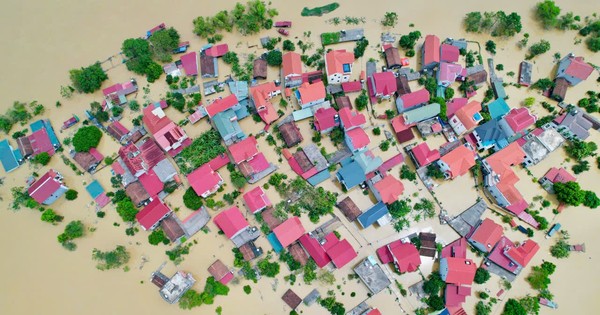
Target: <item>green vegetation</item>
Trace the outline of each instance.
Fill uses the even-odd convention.
[[[390,145],[390,142],[388,140],[384,140],[386,141],[381,142],[379,146],[380,149],[384,152],[388,150]]]
[[[536,89],[543,91],[544,91],[548,90],[554,86],[554,82],[548,78],[544,78],[537,80],[533,85],[532,83],[531,88]]]
[[[369,101],[369,99],[367,95],[365,90],[363,90],[359,96],[355,99],[355,102],[356,110],[360,111],[364,110],[367,106]]]
[[[340,33],[338,32],[327,32],[321,34],[321,41],[323,46],[334,44],[339,42],[340,40]]]
[[[122,44],[122,53],[128,58],[126,62],[127,69],[139,75],[146,75],[146,79],[151,83],[160,77],[163,71],[161,66],[153,60],[153,52],[150,46],[150,42],[141,38],[128,38]]]
[[[268,65],[273,66],[280,66],[282,63],[282,52],[278,50],[272,50],[268,52],[266,57],[267,63]]]
[[[529,107],[530,107],[535,104],[536,99],[533,97],[527,97],[524,101],[524,106]]]
[[[84,226],[81,221],[77,220],[78,221],[72,221],[68,223],[65,227],[64,232],[60,234],[57,238],[59,243],[65,248],[71,251],[75,250],[77,246],[72,242],[74,239],[82,237],[84,234]]]
[[[298,199],[293,204],[282,203],[281,207],[285,208],[286,212],[299,216],[303,212],[307,212],[310,220],[315,223],[318,222],[320,217],[333,212],[333,208],[336,203],[336,194],[326,190],[321,187],[313,187],[306,181],[300,177],[297,177],[288,183],[282,182],[281,185],[273,185],[284,200],[288,199],[293,196]]]
[[[395,27],[398,22],[398,14],[395,12],[386,12],[382,20],[381,19],[381,24],[386,27]]]
[[[302,265],[297,261],[292,256],[289,251],[284,250],[280,253],[279,260],[285,262],[288,266],[291,272],[292,271],[298,270],[302,268]]]
[[[84,126],[79,129],[75,134],[72,141],[75,151],[80,152],[88,152],[92,148],[96,148],[98,145],[102,136],[102,133],[98,127],[94,126]]]
[[[400,178],[402,179],[406,179],[411,181],[415,181],[416,179],[416,173],[411,170],[406,164],[403,164],[400,170]]]
[[[164,232],[160,229],[155,229],[157,230],[152,231],[152,233],[148,235],[148,242],[152,245],[157,245],[161,243],[165,244],[166,245],[170,243],[169,239],[165,236]]]
[[[569,237],[568,233],[564,231],[560,231],[559,237],[556,243],[550,247],[550,252],[553,257],[561,259],[562,258],[568,258],[570,254],[570,245],[566,241],[570,238]]]
[[[232,183],[235,188],[239,189],[243,188],[246,184],[247,183],[247,179],[243,176],[241,172],[235,170],[230,172],[230,176],[231,180]]]
[[[257,263],[257,267],[261,275],[272,278],[276,276],[280,271],[280,267],[279,263],[275,262],[270,262],[269,260],[270,256],[266,258],[261,260]]]
[[[43,165],[44,166],[48,164],[51,158],[51,156],[46,152],[41,152],[34,157],[32,161],[35,164]]]
[[[524,307],[520,304],[518,300],[511,298],[505,303],[505,305],[502,314],[503,315],[526,315],[528,314]]]
[[[177,265],[184,261],[184,257],[182,257],[188,254],[189,254],[189,250],[193,243],[189,243],[185,245],[179,245],[174,248],[170,250],[165,251],[165,253],[174,264]]]
[[[359,40],[356,42],[356,46],[354,49],[354,55],[357,59],[363,56],[365,51],[369,44],[369,41],[365,38],[363,36],[363,38]]]
[[[558,24],[558,18],[560,14],[561,9],[551,0],[547,0],[538,3],[536,7],[536,16],[540,21],[545,29],[550,29],[554,27]]]
[[[54,225],[55,224],[62,221],[64,217],[59,215],[52,209],[47,209],[42,213],[41,218],[42,221],[50,223]]]
[[[343,304],[339,302],[337,302],[334,296],[330,296],[328,297],[320,300],[318,303],[333,315],[344,315],[346,312],[345,308]]]
[[[487,315],[491,314],[491,306],[490,306],[486,304],[482,301],[478,301],[477,305],[476,303],[475,314],[478,315]]]
[[[345,134],[343,130],[340,126],[336,126],[338,127],[334,127],[330,134],[330,138],[335,147],[339,145],[343,142],[345,138]]]
[[[130,198],[127,197],[127,198],[121,201],[117,204],[116,210],[119,215],[123,220],[125,222],[133,222],[138,211]]]
[[[399,40],[399,46],[405,50],[406,51],[410,50],[414,50],[414,46],[415,46],[418,39],[421,38],[421,32],[419,31],[413,31],[406,35],[402,35]]]
[[[551,46],[549,42],[545,40],[541,40],[541,41],[530,46],[529,51],[529,55],[525,57],[527,58],[525,59],[531,59],[536,56],[544,53],[550,50]]]
[[[465,28],[467,32],[481,33],[482,32],[489,33],[494,37],[498,36],[511,37],[522,31],[521,17],[517,13],[513,12],[508,15],[503,11],[498,11],[496,12],[485,12],[482,14],[479,12],[471,12],[466,14],[464,21]]]
[[[245,7],[243,4],[237,3],[231,11],[222,10],[212,17],[206,17],[200,16],[193,20],[194,28],[193,32],[197,35],[203,38],[207,38],[214,42],[222,39],[222,35],[216,32],[223,31],[231,32],[235,26],[242,35],[249,35],[258,33],[262,28],[267,29],[271,28],[273,23],[271,19],[279,14],[274,8],[268,9],[264,2],[257,0],[247,1]]]
[[[426,171],[427,169],[426,175],[435,179],[444,179],[445,177],[444,172],[441,171],[438,167],[433,164],[429,164],[431,165],[428,165]]]
[[[250,285],[246,285],[243,287],[243,291],[247,294],[251,294],[252,289],[251,289]]]
[[[437,273],[431,273],[429,277],[424,281],[423,286],[423,290],[426,294],[431,295],[438,295],[443,288],[445,287],[445,283],[441,278],[441,276]]]
[[[199,293],[195,290],[191,289],[184,294],[179,301],[179,307],[182,309],[192,309],[201,305],[204,304],[210,305],[214,303],[214,298],[218,295],[227,296],[229,292],[229,288],[214,279],[214,277],[209,277],[207,279],[204,291]],[[221,307],[217,307],[217,310],[223,309]]]
[[[533,289],[538,290],[546,289],[551,282],[549,276],[553,274],[556,268],[556,267],[552,262],[544,261],[540,266],[536,266],[532,267],[532,271],[526,279],[530,284]]]
[[[494,41],[490,40],[488,40],[485,44],[485,49],[492,54],[496,54],[496,45]]]
[[[584,160],[580,160],[579,163],[572,166],[572,170],[575,174],[579,174],[583,172],[587,171],[590,169],[589,162]]]
[[[491,277],[489,272],[487,270],[480,267],[476,270],[474,281],[474,282],[478,284],[483,284],[487,282],[490,278]]]
[[[96,268],[100,270],[107,270],[119,268],[129,262],[130,255],[124,246],[118,245],[114,250],[106,252],[101,251],[95,248],[92,253],[92,259],[98,262]]]
[[[193,141],[191,145],[182,150],[182,152],[177,157],[176,161],[181,171],[186,174],[215,158],[221,154],[224,154],[226,150],[221,144],[220,140],[220,136],[217,131],[211,130],[203,133]]]
[[[372,129],[373,134],[377,136],[379,136],[381,133],[381,129],[378,127],[376,127]]]
[[[73,69],[69,71],[70,77],[71,82],[73,87],[79,92],[86,93],[92,93],[99,89],[100,89],[102,82],[108,79],[108,77],[102,68],[100,63],[97,62],[87,67],[83,67],[79,69]]]
[[[295,47],[294,43],[290,40],[286,39],[287,40],[284,40],[282,46],[284,51],[295,51]]]
[[[177,31],[177,30],[171,27],[167,29],[156,31],[158,32],[153,33],[149,39],[151,51],[154,58],[161,62],[170,62],[172,59],[172,54],[173,50],[177,49],[180,41],[180,36]]]
[[[313,259],[311,258],[304,267],[303,274],[303,280],[305,284],[310,285],[317,277],[316,272],[317,266]]]
[[[321,16],[325,14],[329,13],[335,10],[339,7],[339,3],[335,2],[319,7],[315,7],[311,9],[307,8],[309,7],[304,7],[301,13],[301,16]]]
[[[65,194],[65,198],[68,200],[73,200],[77,199],[78,195],[78,193],[77,191],[73,189],[68,189]]]
[[[567,154],[576,160],[581,160],[585,158],[594,154],[597,149],[597,145],[593,142],[585,142],[577,139],[570,142],[565,148]]]

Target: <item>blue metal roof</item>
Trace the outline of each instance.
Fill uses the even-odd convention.
[[[0,161],[5,171],[9,172],[19,167],[19,163],[17,159],[14,154],[13,150],[10,145],[7,139],[0,141]]]
[[[345,164],[336,174],[337,177],[348,190],[358,185],[366,180],[366,176],[365,176],[361,167],[355,160],[350,163]]]
[[[91,196],[94,199],[103,193],[104,191],[103,187],[100,184],[97,180],[94,180],[93,182],[89,184],[86,188],[87,191]]]
[[[327,169],[326,169],[322,171],[309,178],[307,181],[313,186],[315,186],[321,183],[330,178],[331,175]]]
[[[359,222],[363,228],[367,228],[374,223],[379,219],[385,215],[389,213],[387,206],[383,202],[379,202],[366,211],[357,218]]]
[[[492,119],[499,119],[509,112],[510,110],[509,106],[503,98],[499,98],[494,101],[488,104],[488,110]]]
[[[282,245],[274,233],[271,233],[267,235],[267,238],[276,253],[278,253],[282,251],[283,247]]]

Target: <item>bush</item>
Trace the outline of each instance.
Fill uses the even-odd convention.
[[[406,164],[403,164],[400,171],[400,178],[402,179],[406,179],[411,181],[415,181],[416,179],[416,173],[411,170]]]
[[[496,45],[494,41],[490,40],[488,40],[485,44],[485,49],[492,54],[496,54]]]
[[[550,50],[551,46],[549,42],[545,40],[541,40],[541,41],[530,46],[529,51],[529,55],[525,58],[530,59],[531,59],[536,56],[544,53]]]
[[[359,111],[361,111],[367,107],[369,100],[367,95],[365,91],[364,91],[356,98],[355,102],[356,108]]]
[[[381,134],[381,129],[378,127],[374,128],[373,127],[372,133],[373,131],[373,134],[377,136]]]
[[[560,14],[561,9],[551,0],[547,0],[538,3],[536,7],[536,16],[540,21],[545,29],[549,29],[555,27],[558,22],[558,17]]]
[[[162,230],[158,229],[153,231],[152,232],[148,237],[148,240],[151,245],[157,245],[161,243],[165,244],[165,245],[169,243],[170,242],[168,238],[167,238]]]
[[[490,274],[487,270],[482,268],[478,268],[475,275],[474,282],[478,284],[483,284],[486,282],[490,279]]]
[[[252,290],[250,286],[251,285],[246,285],[243,287],[243,291],[247,294],[250,294]]]
[[[77,199],[78,195],[78,192],[76,190],[70,189],[68,190],[67,190],[65,194],[65,198],[68,200],[73,200]]]
[[[48,164],[51,158],[51,156],[46,152],[42,152],[38,154],[33,158],[33,162],[36,164],[44,165],[44,166]]]
[[[279,274],[280,269],[280,265],[276,262],[271,262],[267,259],[260,260],[257,264],[258,269],[261,275],[263,275],[267,277],[274,277],[278,274]]]
[[[95,126],[84,126],[79,129],[75,134],[72,141],[75,151],[80,152],[88,152],[92,148],[96,148],[98,145],[102,136],[100,129]]]
[[[54,210],[50,209],[46,209],[42,214],[41,216],[41,220],[45,222],[48,222],[53,224],[57,222],[61,222],[63,219],[63,217],[57,214]]]
[[[233,171],[231,172],[230,173],[231,181],[234,187],[238,189],[239,189],[243,188],[246,184],[247,183],[247,179],[245,178],[241,172],[237,171]]]
[[[282,62],[282,52],[278,50],[272,50],[268,52],[266,57],[267,63],[268,65],[273,66],[280,66]]]
[[[201,197],[196,194],[192,187],[189,187],[184,194],[183,198],[183,202],[186,207],[192,210],[196,210],[200,209],[203,205],[203,202]]]
[[[283,50],[288,51],[293,51],[295,50],[295,46],[293,42],[287,39],[283,41]]]
[[[70,77],[73,87],[79,92],[88,93],[92,93],[97,90],[100,89],[102,82],[108,79],[108,77],[102,68],[100,63],[96,61],[96,63],[84,68],[70,70]]]
[[[122,219],[126,222],[133,222],[138,211],[132,201],[128,198],[119,202],[117,205],[117,212]]]
[[[398,14],[395,12],[386,12],[381,22],[382,25],[388,27],[394,27],[398,22]]]
[[[114,250],[106,252],[101,251],[95,248],[92,253],[93,260],[98,261],[96,268],[100,270],[106,270],[115,269],[120,267],[128,263],[130,256],[125,247],[119,244]]]

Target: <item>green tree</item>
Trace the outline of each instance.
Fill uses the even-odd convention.
[[[288,51],[293,51],[295,50],[295,46],[293,42],[290,40],[287,39],[283,41],[283,50]]]
[[[426,294],[433,295],[438,295],[442,289],[445,285],[444,281],[442,280],[440,275],[437,273],[433,273],[424,281],[423,286],[423,290]]]
[[[399,46],[405,50],[409,50],[413,49],[416,44],[417,40],[421,37],[421,35],[420,31],[413,31],[406,35],[401,36],[399,42]]]
[[[68,200],[73,200],[77,199],[78,195],[78,193],[77,191],[73,189],[68,189],[65,194],[65,198]]]
[[[477,305],[476,303],[475,314],[478,315],[487,315],[491,314],[491,306],[488,305],[482,301],[478,301]]]
[[[570,254],[570,245],[566,242],[565,238],[561,236],[557,242],[553,245],[550,248],[550,252],[553,257],[561,259],[562,258],[568,258]]]
[[[46,152],[41,152],[34,157],[32,161],[36,164],[44,165],[44,166],[48,164],[51,158],[51,156]]]
[[[177,49],[180,41],[180,36],[176,29],[172,28],[160,30],[152,34],[152,35],[149,39],[151,45],[150,45],[154,58],[161,62],[170,62],[172,59],[171,55],[172,55],[173,50]]]
[[[400,171],[400,178],[402,179],[406,179],[411,181],[415,181],[416,179],[416,173],[411,170],[406,164],[403,164]]]
[[[474,282],[478,284],[483,284],[489,280],[490,278],[490,274],[487,270],[482,268],[478,268],[476,271],[475,275]]]
[[[267,277],[275,277],[280,271],[280,265],[276,262],[270,262],[268,259],[264,259],[260,261],[257,264],[258,269],[261,275],[263,275]]]
[[[527,295],[526,297],[519,299],[519,302],[524,309],[526,310],[527,314],[538,314],[540,308],[539,299],[537,296],[533,296]]]
[[[150,47],[149,42],[141,38],[131,38],[126,40],[122,43],[122,47],[121,49],[123,53],[127,58],[126,65],[129,70],[134,72],[138,74],[145,74],[146,70],[148,66],[152,61],[151,57],[152,53]]]
[[[502,315],[527,315],[527,312],[524,307],[520,304],[518,300],[510,298],[506,303],[503,310]]]
[[[97,147],[99,143],[102,136],[100,129],[95,126],[84,126],[79,129],[75,134],[72,141],[75,151],[80,152],[88,152],[92,148]]]
[[[545,40],[541,40],[541,41],[530,46],[529,51],[529,55],[525,58],[530,59],[531,59],[536,56],[544,53],[550,50],[551,46],[549,42]]]
[[[63,216],[58,215],[53,209],[47,209],[42,213],[41,218],[41,220],[45,222],[48,222],[53,224],[57,222],[61,222],[63,220]]]
[[[196,194],[192,187],[189,187],[186,191],[183,196],[183,202],[186,207],[192,210],[196,210],[201,209],[199,208],[203,206],[203,202],[201,197]]]
[[[381,22],[382,25],[388,27],[395,27],[398,22],[398,14],[395,12],[386,12]]]
[[[233,170],[235,171],[230,172],[231,181],[234,187],[238,188],[236,189],[240,189],[242,188],[246,185],[247,181],[247,180],[243,175],[243,174],[238,171]]]
[[[597,149],[597,145],[593,142],[587,142],[579,140],[575,140],[565,147],[566,152],[572,157],[577,160],[581,160],[587,157],[592,155]]]
[[[1,115],[0,116],[0,130],[4,131],[7,135],[9,133],[12,128],[13,124],[12,119],[11,121],[8,117]]]
[[[426,175],[435,179],[444,179],[445,177],[444,172],[443,172],[435,165],[434,164],[430,164],[429,166],[428,164],[426,171]]]
[[[558,21],[558,18],[560,14],[561,10],[552,0],[547,0],[538,3],[536,7],[536,16],[542,24],[545,29],[550,29],[556,26]]]
[[[100,63],[96,61],[96,63],[84,68],[70,70],[70,77],[73,87],[79,92],[88,93],[92,93],[97,90],[100,89],[102,82],[108,79],[108,77],[102,68]]]
[[[203,304],[202,298],[201,294],[196,291],[192,289],[191,289],[186,292],[182,296],[179,301],[179,307],[182,309],[188,309],[188,310],[199,306]]]
[[[432,309],[435,311],[441,310],[444,309],[444,302],[443,298],[437,295],[432,295],[427,298],[427,305]]]
[[[280,66],[282,62],[282,52],[278,50],[272,50],[268,52],[266,58],[268,65],[273,66]]]
[[[524,104],[526,107],[530,107],[535,104],[535,100],[536,101],[534,97],[528,97],[524,100]]]
[[[554,85],[553,81],[547,78],[543,78],[541,79],[540,79],[533,84],[532,83],[531,88],[536,89],[543,91],[544,91],[548,90],[554,86]]]
[[[600,51],[600,35],[595,35],[597,36],[589,37],[586,41],[587,48],[594,52],[596,52]]]
[[[246,285],[243,287],[243,291],[247,294],[250,294],[252,290],[250,286],[251,285]]]
[[[464,21],[465,28],[467,32],[473,32],[477,33],[480,32],[480,27],[482,20],[482,14],[479,12],[469,12],[465,17],[463,23]]]
[[[138,211],[135,206],[131,200],[132,199],[127,199],[120,201],[117,205],[117,212],[125,222],[133,222]]]
[[[165,245],[169,243],[169,240],[165,235],[162,229],[157,229],[153,231],[152,232],[152,233],[148,235],[148,240],[151,245],[157,245],[161,243],[165,244]]]
[[[583,202],[583,204],[587,207],[594,209],[600,206],[600,198],[598,198],[595,192],[591,191],[585,191]]]
[[[496,45],[494,41],[490,40],[488,40],[485,44],[485,49],[492,54],[496,54]]]
[[[106,252],[101,251],[95,248],[93,249],[92,256],[93,260],[97,261],[96,268],[100,270],[106,270],[115,269],[120,267],[128,263],[130,258],[130,255],[124,246],[118,245],[114,250]]]
[[[216,29],[211,20],[210,17],[206,17],[200,16],[193,20],[194,29],[193,30],[194,34],[195,34],[202,38],[206,38],[211,36],[215,34],[216,33]]]
[[[367,95],[365,91],[363,89],[363,91],[355,100],[356,109],[359,111],[361,111],[367,107],[369,100]]]

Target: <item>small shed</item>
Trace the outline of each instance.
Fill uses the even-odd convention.
[[[562,78],[559,78],[555,79],[554,83],[554,87],[552,89],[551,97],[556,100],[559,101],[565,100],[564,99],[566,95],[567,89],[569,85],[568,81],[564,78],[560,77]]]
[[[346,197],[346,198],[339,202],[337,206],[340,210],[350,222],[353,222],[358,216],[362,214],[362,212],[350,197]]]
[[[402,66],[402,61],[399,54],[398,49],[395,47],[390,47],[386,49],[385,49],[384,53],[386,62],[389,69],[394,69],[401,68]]]
[[[313,165],[303,150],[300,150],[293,154],[294,159],[298,162],[298,163],[303,173],[305,173],[309,171],[309,170],[313,168]]]
[[[338,107],[338,109],[341,109],[345,107],[352,109],[352,103],[349,97],[347,96],[340,96],[335,99],[335,101]]]
[[[175,218],[171,215],[164,219],[161,223],[161,227],[163,231],[167,237],[171,242],[175,242],[179,239],[185,235],[185,233],[180,225]]]
[[[302,301],[302,300],[295,292],[290,289],[289,289],[283,294],[282,299],[290,308],[295,309],[299,306]]]
[[[225,285],[231,281],[234,277],[233,273],[229,269],[221,260],[216,260],[213,264],[209,266],[208,271],[215,279]]]
[[[305,251],[301,246],[299,243],[294,243],[289,247],[289,251],[293,258],[303,266],[306,265],[307,261],[308,261],[308,257]]]
[[[258,80],[259,79],[267,79],[267,61],[264,59],[255,59],[253,65],[253,78]]]

